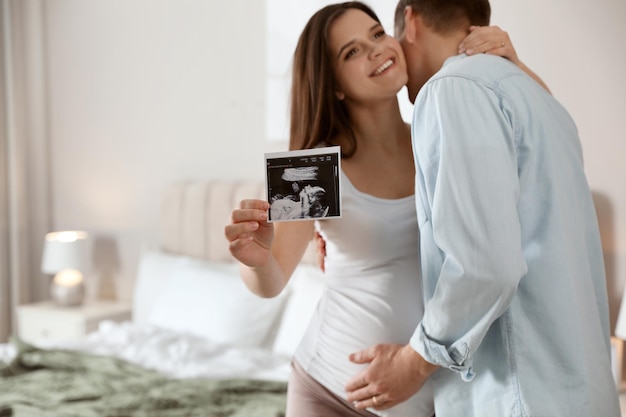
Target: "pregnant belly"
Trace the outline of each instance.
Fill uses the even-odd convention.
[[[389,292],[375,286],[361,289],[332,286],[325,291],[296,358],[307,372],[338,395],[344,397],[344,384],[366,366],[351,363],[349,359],[350,354],[380,343],[407,344],[423,314],[421,296],[416,285],[410,281],[406,286],[396,282],[397,291]]]
[[[363,349],[378,343],[392,343],[407,344],[421,319],[423,312],[422,304],[418,294],[402,291],[395,293],[393,297],[374,291],[364,291],[346,293],[330,288],[326,292],[321,302],[319,311],[320,338],[337,349],[346,346],[350,349]]]

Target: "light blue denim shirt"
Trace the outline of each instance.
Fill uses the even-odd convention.
[[[488,55],[458,56],[448,59],[442,69],[423,87],[416,99],[412,131],[416,168],[416,200],[421,242],[422,278],[424,282],[425,314],[411,341],[411,346],[430,362],[443,366],[432,377],[437,417],[495,417],[518,416],[549,417],[616,417],[620,414],[617,394],[610,367],[610,333],[603,257],[593,202],[583,168],[582,150],[574,122],[558,101],[508,60]]]

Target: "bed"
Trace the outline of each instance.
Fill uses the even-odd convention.
[[[28,344],[16,338],[0,347],[0,415],[22,416],[218,416],[267,417],[284,415],[287,379],[290,371],[290,360],[322,292],[322,272],[314,265],[312,244],[284,292],[272,299],[263,299],[250,294],[239,277],[237,265],[230,256],[223,233],[223,228],[233,207],[244,197],[263,198],[264,186],[258,182],[179,182],[167,188],[162,198],[159,244],[141,255],[134,288],[132,320],[120,323],[102,322],[98,330],[79,341],[59,340]]]

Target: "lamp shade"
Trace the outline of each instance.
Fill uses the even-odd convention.
[[[72,269],[85,272],[88,266],[87,249],[87,233],[82,231],[64,231],[48,233],[45,238],[41,269],[44,274],[55,274],[64,269]]]

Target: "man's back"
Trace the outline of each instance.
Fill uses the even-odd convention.
[[[424,323],[425,333],[450,345],[467,345],[469,352],[464,360],[472,365],[468,384],[449,370],[440,370],[434,377],[437,415],[449,416],[619,416],[616,392],[610,369],[609,324],[603,260],[594,206],[583,169],[582,152],[575,125],[563,107],[515,65],[501,58],[481,55],[452,57],[424,87],[417,97],[413,133],[417,169],[418,214],[422,236],[422,259],[427,301]],[[440,293],[442,279],[466,287],[466,295],[477,301],[460,301],[459,315],[442,321],[436,306],[448,302]],[[494,290],[484,298],[485,288],[498,287],[504,280],[518,285],[512,290]],[[459,276],[452,282],[449,264],[458,263]],[[472,398],[473,410],[455,407],[467,403],[467,398]],[[457,323],[446,328],[437,326],[442,322]]]

